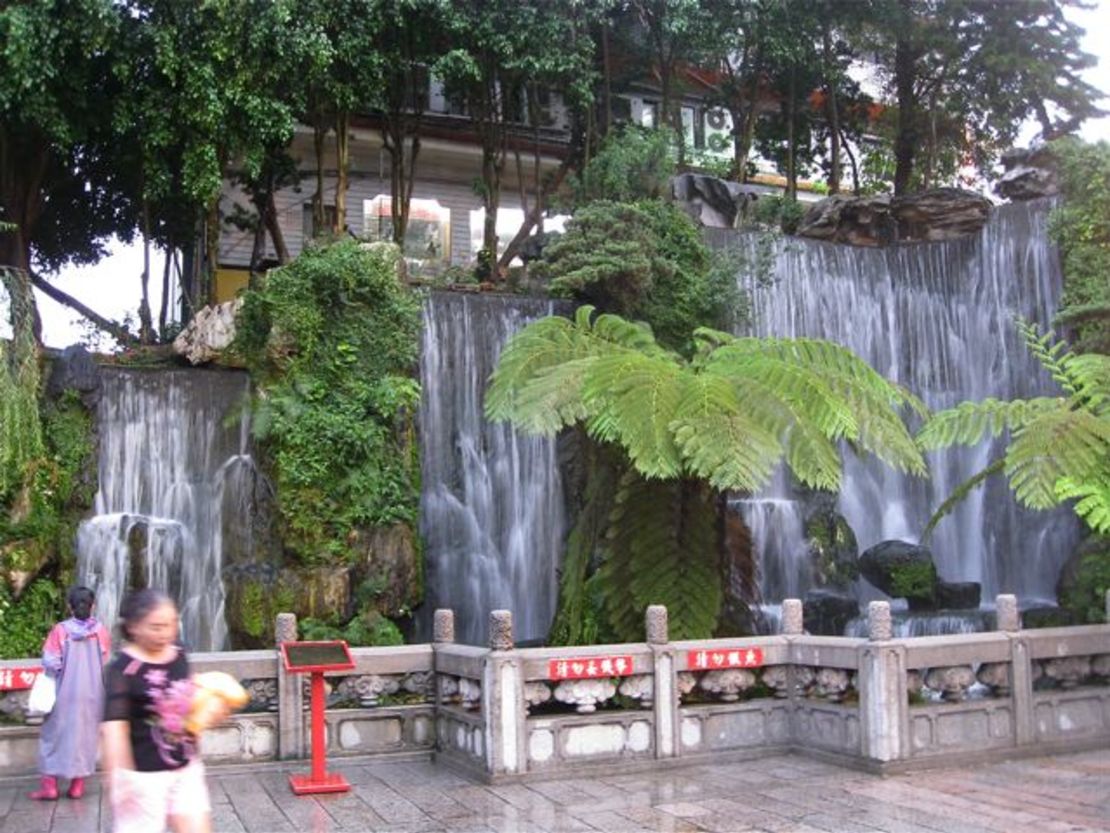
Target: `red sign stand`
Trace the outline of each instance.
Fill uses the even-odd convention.
[[[299,795],[346,792],[351,786],[342,774],[326,772],[325,708],[326,702],[324,672],[352,670],[355,666],[346,643],[342,641],[328,642],[287,642],[280,644],[286,671],[292,673],[311,673],[311,770],[309,774],[292,774],[289,779],[293,793]]]

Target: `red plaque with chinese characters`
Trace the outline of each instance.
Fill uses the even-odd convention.
[[[43,670],[41,666],[33,666],[31,667],[8,667],[0,668],[0,691],[26,690],[31,688],[36,678]]]
[[[633,671],[632,656],[608,656],[553,659],[549,661],[548,679],[555,680],[600,678],[631,675]]]
[[[714,650],[696,650],[687,652],[687,665],[686,670],[693,671],[714,670],[730,668],[755,668],[763,665],[763,653],[761,649],[756,647],[742,647]]]

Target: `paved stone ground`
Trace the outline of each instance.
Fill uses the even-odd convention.
[[[347,795],[296,798],[289,792],[285,765],[210,771],[215,827],[219,833],[323,833],[353,831],[510,833],[570,831],[661,831],[671,833],[763,831],[767,833],[1056,833],[1110,830],[1110,750],[884,778],[867,775],[796,756],[784,756],[733,764],[674,768],[668,772],[573,779],[490,787],[480,786],[430,763],[338,763],[355,788]],[[110,828],[107,807],[98,784],[84,800],[39,804],[24,798],[31,781],[0,781],[0,833],[106,833]]]

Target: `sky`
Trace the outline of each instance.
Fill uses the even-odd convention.
[[[67,268],[48,278],[54,285],[80,300],[105,317],[118,320],[129,314],[136,320],[142,269],[142,248],[137,245],[128,246],[114,239],[108,245],[108,256],[93,266]],[[1085,79],[1099,89],[1110,93],[1110,0],[1100,0],[1093,8],[1086,10],[1070,10],[1068,16],[1086,29],[1084,49],[1099,58],[1099,64],[1085,74]],[[43,340],[50,347],[63,347],[88,337],[89,328],[80,323],[84,320],[77,313],[36,291],[43,328]],[[1089,141],[1110,140],[1110,116],[1084,123],[1080,136]],[[152,253],[151,308],[156,319],[160,302],[160,279],[163,260],[160,252]],[[1022,136],[1026,144],[1036,132],[1036,125],[1031,125]],[[110,347],[112,340],[98,337],[95,342],[102,350]],[[1110,97],[1103,102],[1105,109],[1110,109]]]

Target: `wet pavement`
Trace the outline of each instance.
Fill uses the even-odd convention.
[[[397,833],[555,831],[681,831],[797,833],[875,833],[1075,833],[1110,830],[1110,750],[924,772],[883,778],[792,755],[729,764],[686,766],[648,773],[544,781],[484,787],[433,763],[337,761],[330,767],[345,774],[354,787],[348,794],[297,798],[289,790],[287,774],[304,766],[279,764],[250,768],[214,768],[208,773],[214,807],[214,829],[220,833],[329,833],[333,831],[393,831]],[[97,782],[82,801],[32,802],[25,797],[32,780],[0,780],[0,833],[97,833],[110,831],[110,813]]]

